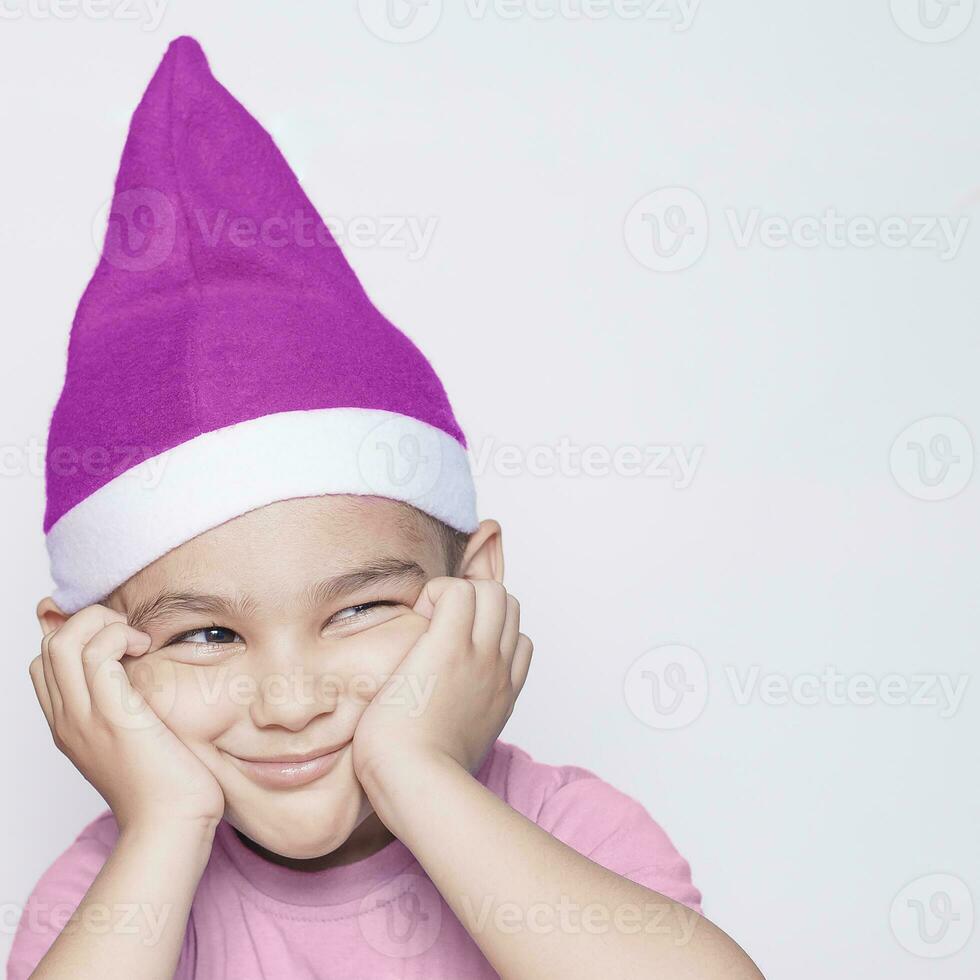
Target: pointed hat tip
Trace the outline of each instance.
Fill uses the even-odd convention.
[[[181,35],[171,41],[164,56],[164,60],[175,59],[186,64],[196,64],[205,68],[209,67],[204,51],[197,39],[188,35]]]

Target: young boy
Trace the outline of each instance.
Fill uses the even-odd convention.
[[[72,324],[66,377],[48,439],[46,537],[56,591],[37,605],[44,640],[29,672],[56,743],[111,807],[88,826],[40,879],[24,910],[8,965],[8,977],[304,977],[639,977],[758,978],[750,958],[702,915],[687,863],[641,805],[581,767],[544,765],[499,738],[527,675],[533,645],[520,627],[518,601],[504,589],[501,526],[478,519],[466,445],[440,381],[418,349],[376,310],[268,135],[213,77],[198,43],[184,36],[172,42],[135,113],[119,170],[103,255]]]

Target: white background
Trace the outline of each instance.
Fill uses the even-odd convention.
[[[2,354],[0,361],[3,667],[2,933],[4,958],[18,908],[42,872],[104,804],[53,747],[26,673],[41,639],[33,608],[50,589],[42,532],[44,479],[26,452],[43,441],[63,377],[69,323],[96,259],[92,227],[111,190],[130,115],[171,38],[187,32],[201,40],[215,74],[273,134],[324,217],[435,221],[428,249],[342,244],[372,298],[431,357],[475,452],[492,454],[477,476],[480,514],[503,524],[509,589],[520,598],[536,661],[505,736],[544,762],[584,765],[644,803],[689,860],[708,916],[737,938],[769,977],[968,978],[980,971],[980,928],[962,935],[980,893],[977,697],[979,488],[969,446],[980,434],[977,325],[980,237],[980,19],[966,0],[936,29],[916,21],[915,2],[822,3],[703,0],[686,26],[677,1],[660,4],[667,21],[608,3],[429,4],[383,38],[383,3],[340,3],[170,2],[157,25],[146,1],[52,12],[49,0],[3,0],[0,27]],[[729,221],[746,222],[753,208],[760,218],[840,215],[847,220],[967,219],[967,234],[954,256],[937,247],[738,243]],[[509,469],[491,462],[500,446],[553,453],[564,438],[574,447],[666,446],[701,455],[689,486],[670,476]],[[685,187],[703,201],[706,223],[689,208],[688,268],[659,272],[651,235],[658,211],[627,225],[633,204],[661,187]],[[741,680],[776,675],[802,685],[831,667],[847,681],[932,678],[926,702],[872,694],[870,705],[811,684],[804,698],[742,697]],[[690,688],[680,713],[656,712],[649,681],[628,669],[646,650],[682,643]],[[958,923],[924,920],[921,933],[909,916],[936,891],[950,893]],[[956,711],[949,711],[938,683],[968,684]],[[915,453],[923,452],[935,491],[918,481]],[[908,425],[937,418],[899,441],[892,474],[891,448]]]

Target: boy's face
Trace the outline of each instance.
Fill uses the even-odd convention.
[[[407,506],[382,498],[333,495],[289,500],[268,505],[214,528],[169,552],[118,588],[107,603],[152,637],[149,653],[123,661],[131,681],[165,722],[211,770],[224,792],[227,820],[266,850],[292,858],[309,858],[335,851],[361,826],[360,838],[383,832],[353,771],[351,743],[359,718],[385,678],[396,669],[430,621],[412,611],[425,580],[448,573],[436,535],[424,531]],[[193,596],[220,597],[230,608],[209,606]],[[336,749],[326,760],[302,761]]]

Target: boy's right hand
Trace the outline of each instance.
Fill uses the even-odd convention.
[[[30,677],[57,746],[110,805],[120,830],[174,828],[175,822],[212,833],[224,811],[224,796],[215,777],[206,766],[153,711],[140,692],[134,688],[120,661],[124,656],[139,657],[147,651],[152,641],[149,635],[129,626],[124,615],[97,603],[77,611],[62,626],[44,635],[40,654],[30,665]]]

